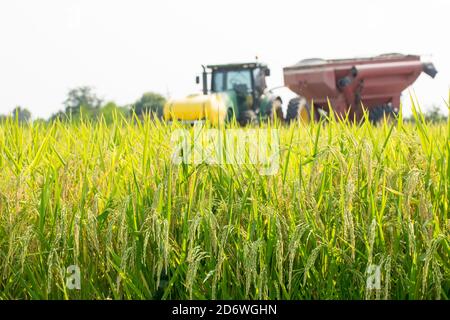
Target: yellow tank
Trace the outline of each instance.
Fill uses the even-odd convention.
[[[174,99],[167,102],[164,107],[164,120],[177,120],[191,122],[201,120],[209,120],[214,125],[221,124],[225,121],[227,113],[227,108],[224,97],[219,94],[211,94],[207,95],[199,94],[194,94],[182,99]]]

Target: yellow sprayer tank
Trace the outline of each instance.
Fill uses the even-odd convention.
[[[180,99],[172,99],[167,102],[164,107],[164,120],[176,120],[190,122],[201,120],[209,120],[214,125],[223,123],[225,121],[227,113],[227,108],[224,97],[220,94],[210,94],[206,95],[200,94],[196,94]]]

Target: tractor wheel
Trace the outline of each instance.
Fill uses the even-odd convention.
[[[273,100],[271,108],[268,110],[270,110],[268,113],[268,117],[271,121],[275,120],[275,118],[279,120],[279,121],[283,121],[284,119],[282,108],[282,102],[280,98],[277,98]]]
[[[394,119],[397,115],[397,114],[392,107],[392,106],[386,104],[384,105],[376,106],[369,111],[369,119],[373,124],[377,124],[382,122],[385,117],[388,120]]]
[[[297,97],[290,100],[287,109],[286,118],[286,122],[291,123],[291,122],[296,120],[300,120],[305,123],[309,123],[311,120],[310,112],[310,108],[308,104],[304,98],[300,97]]]
[[[256,113],[252,110],[245,110],[240,113],[239,123],[244,126],[247,125],[252,124],[256,124],[257,122],[257,117]]]
[[[227,113],[227,121],[229,122],[233,122],[236,116],[235,115],[234,109],[232,108],[228,108]]]

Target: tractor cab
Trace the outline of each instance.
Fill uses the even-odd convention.
[[[266,88],[266,84],[265,77],[270,75],[270,69],[265,65],[258,63],[243,63],[239,64],[213,65],[207,67],[212,70],[211,83],[211,92],[222,92],[232,90],[242,94],[250,94],[256,97],[261,96]]]
[[[206,95],[210,93],[217,94],[227,94],[233,102],[233,108],[228,109],[244,122],[253,121],[261,111],[267,113],[266,109],[272,105],[265,95],[266,89],[266,77],[270,75],[270,69],[264,64],[256,62],[250,63],[227,64],[215,65],[209,65],[203,68],[202,82],[203,86],[203,94]],[[208,75],[210,75],[210,90],[208,90]],[[200,77],[197,77],[197,83],[200,83]],[[205,71],[209,68],[209,72]]]

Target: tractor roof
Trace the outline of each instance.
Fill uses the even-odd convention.
[[[207,68],[209,68],[213,70],[222,70],[227,69],[231,70],[236,69],[252,69],[258,67],[263,68],[267,68],[267,65],[262,63],[256,62],[249,62],[247,63],[238,63],[224,64],[212,65],[208,65]]]

